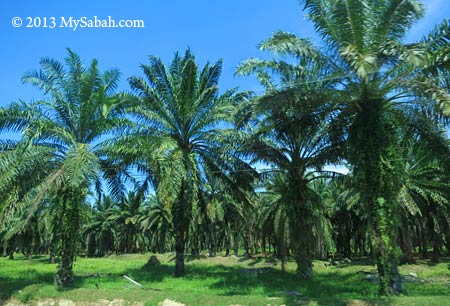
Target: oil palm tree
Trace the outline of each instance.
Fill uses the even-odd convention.
[[[83,230],[83,235],[85,238],[87,246],[87,254],[92,255],[96,254],[102,256],[117,250],[115,248],[115,242],[118,236],[113,219],[111,216],[115,214],[117,203],[109,196],[103,196],[92,209],[90,218]]]
[[[111,137],[127,121],[121,117],[120,103],[123,97],[115,93],[119,79],[119,70],[113,69],[100,73],[97,60],[93,60],[89,66],[85,66],[77,54],[69,49],[64,65],[54,59],[44,58],[40,61],[41,69],[27,73],[22,78],[22,82],[35,86],[44,92],[44,100],[28,103],[18,102],[0,110],[0,127],[4,130],[23,133],[19,142],[3,151],[5,155],[18,154],[33,156],[9,164],[8,173],[3,176],[6,180],[18,182],[21,188],[27,187],[12,209],[26,213],[22,223],[26,223],[45,199],[51,199],[53,205],[60,206],[61,218],[58,233],[61,243],[61,260],[55,278],[55,283],[60,286],[71,286],[73,282],[73,260],[76,255],[79,239],[81,205],[85,203],[89,188],[93,186],[100,188],[102,184],[100,179],[101,169],[107,170],[103,177],[116,194],[122,188],[113,175],[117,167],[107,159],[103,141]],[[41,178],[29,186],[25,185],[28,180],[17,180],[18,176],[25,174],[24,166],[38,173]]]
[[[448,94],[422,72],[437,60],[430,61],[430,49],[422,42],[408,44],[402,43],[405,35],[412,25],[423,16],[423,5],[417,0],[384,0],[380,1],[358,0],[301,0],[306,12],[326,45],[322,53],[338,66],[342,72],[340,89],[348,96],[344,101],[345,109],[342,113],[343,121],[348,137],[349,150],[346,157],[353,166],[355,180],[361,193],[361,200],[368,213],[377,260],[377,266],[380,277],[380,291],[383,295],[404,291],[397,267],[397,221],[399,214],[398,196],[401,186],[400,178],[397,174],[400,166],[398,157],[400,133],[401,127],[398,119],[407,107],[417,101],[417,95],[428,96],[442,106],[448,105]],[[443,39],[449,33],[444,31],[438,35]]]
[[[444,131],[434,127],[428,132],[440,134],[435,137],[440,137],[444,143],[447,143],[447,151],[444,155],[439,150],[435,152],[434,148],[439,148],[439,146],[430,146],[425,139],[417,138],[417,135],[411,135],[403,140],[404,145],[402,175],[404,178],[399,196],[399,200],[403,214],[402,242],[407,261],[411,260],[412,233],[414,233],[414,226],[418,229],[418,233],[422,233],[419,238],[419,246],[426,258],[429,242],[432,242],[433,250],[433,260],[438,262],[439,256],[439,247],[446,238],[445,236],[450,226],[450,202],[448,199],[450,192],[450,187],[448,174],[445,170],[445,164],[449,162],[450,151],[450,147]]]
[[[332,73],[334,68],[322,59],[320,53],[316,52],[309,41],[300,39],[291,33],[278,32],[260,44],[260,49],[270,51],[281,58],[267,61],[258,59],[250,59],[242,63],[238,68],[238,74],[246,75],[250,73],[255,73],[266,90],[264,95],[255,99],[249,110],[252,114],[251,123],[254,127],[249,126],[248,137],[244,136],[241,149],[244,156],[251,158],[252,162],[262,162],[272,167],[274,171],[279,172],[285,183],[279,199],[285,206],[285,214],[288,218],[290,237],[297,237],[291,240],[291,246],[294,251],[297,265],[297,275],[302,279],[312,279],[312,256],[315,228],[321,211],[319,197],[312,188],[311,181],[331,173],[321,170],[324,165],[338,160],[339,145],[332,143],[330,136],[329,123],[333,117],[333,105],[330,91],[336,83],[332,80],[321,81],[316,79],[324,74]]]
[[[283,272],[285,269],[285,265],[287,260],[289,226],[288,211],[285,203],[283,202],[282,195],[285,191],[284,185],[286,187],[285,177],[281,174],[278,173],[270,175],[271,177],[266,179],[265,190],[259,193],[259,199],[261,203],[259,222],[263,227],[263,228],[269,226],[272,233],[273,232],[276,251],[276,255],[281,261]]]
[[[140,216],[139,221],[140,227],[143,233],[149,238],[150,250],[155,253],[157,252],[162,253],[169,250],[168,245],[171,245],[170,240],[170,236],[172,236],[173,224],[170,209],[165,205],[159,201],[156,195],[151,195],[144,204],[145,210]]]
[[[139,221],[142,215],[145,211],[142,206],[144,196],[142,191],[129,191],[126,195],[121,203],[112,209],[110,214],[108,220],[112,222],[113,226],[116,230],[117,236],[116,235],[117,250],[126,253],[142,252],[144,247],[144,238],[142,233],[140,230]]]
[[[193,207],[197,205],[199,200],[199,188],[207,182],[205,173],[212,173],[226,184],[238,184],[228,176],[238,163],[238,159],[224,150],[223,145],[229,129],[235,103],[243,96],[234,90],[229,90],[219,95],[218,81],[222,68],[222,62],[208,63],[200,71],[190,50],[183,55],[176,54],[169,67],[165,66],[159,58],[150,55],[148,64],[140,65],[145,77],[131,77],[129,81],[132,88],[140,98],[139,103],[128,111],[138,119],[133,133],[123,140],[136,144],[126,152],[137,157],[136,159],[152,166],[157,181],[158,199],[171,209],[174,227],[176,257],[175,276],[184,275],[184,256]],[[241,168],[245,166],[244,162],[240,164]]]

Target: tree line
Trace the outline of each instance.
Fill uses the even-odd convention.
[[[155,252],[175,251],[175,277],[184,275],[184,254],[197,255],[206,250],[212,257],[219,253],[250,256],[259,253],[273,253],[283,264],[291,257],[295,262],[299,279],[313,278],[312,260],[331,257],[373,256],[380,276],[380,294],[405,292],[397,266],[402,262],[413,262],[416,251],[437,261],[444,252],[450,252],[449,153],[448,127],[450,79],[449,75],[450,27],[446,19],[417,43],[404,43],[405,34],[425,13],[419,1],[303,0],[302,5],[323,41],[321,45],[287,32],[276,32],[259,44],[259,50],[273,54],[270,59],[251,58],[238,64],[236,76],[255,75],[265,91],[262,95],[237,89],[219,90],[222,60],[199,67],[192,52],[176,53],[172,61],[166,65],[157,56],[149,56],[148,62],[141,65],[141,75],[128,77],[130,92],[118,92],[120,73],[117,69],[99,71],[97,59],[85,65],[79,55],[69,49],[63,63],[51,58],[42,58],[39,69],[25,74],[21,80],[43,91],[44,99],[32,102],[14,102],[0,109],[0,130],[21,134],[19,140],[2,138],[0,145],[0,206],[2,222],[0,239],[2,251],[12,257],[20,249],[24,254],[47,253],[52,261],[60,257],[55,281],[58,286],[71,286],[74,280],[73,262],[76,255],[101,256],[112,253]],[[335,171],[338,166],[349,170],[344,174]]]

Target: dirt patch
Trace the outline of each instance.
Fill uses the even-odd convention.
[[[32,301],[28,303],[23,303],[17,300],[10,300],[6,302],[5,306],[144,306],[144,303],[137,302],[131,303],[121,299],[116,299],[111,301],[104,299],[94,302],[77,301],[77,302],[71,300],[65,299],[44,299],[42,300]]]
[[[169,299],[165,299],[165,300],[159,303],[158,302],[158,306],[186,306],[185,304],[179,303],[175,301],[173,301]]]

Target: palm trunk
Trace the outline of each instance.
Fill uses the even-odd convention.
[[[244,234],[244,257],[249,257],[251,256],[250,247],[250,240],[248,230]]]
[[[420,252],[423,259],[428,259],[428,249],[427,238],[425,234],[425,230],[423,227],[419,226],[418,228],[419,232],[420,248]]]
[[[311,280],[313,277],[313,269],[311,249],[311,244],[313,235],[312,232],[312,228],[309,228],[308,224],[310,223],[305,220],[299,219],[297,224],[295,226],[297,234],[301,232],[297,241],[293,243],[293,249],[297,266],[297,270],[296,271],[297,277],[303,280]],[[307,225],[301,229],[298,224],[302,223]]]
[[[313,269],[312,260],[303,247],[299,250],[296,250],[296,254],[295,259],[297,266],[296,274],[298,278],[302,279],[303,280],[311,280],[313,276]]]
[[[285,270],[287,259],[287,232],[284,224],[285,224],[286,220],[282,217],[281,222],[280,231],[277,238],[275,242],[276,244],[276,254],[278,258],[281,262],[281,267],[282,271],[286,271]]]
[[[405,263],[410,264],[414,263],[413,255],[412,250],[412,240],[411,236],[410,229],[409,227],[404,228],[406,229],[400,231],[400,244],[403,255],[402,261]]]
[[[264,232],[263,232],[261,236],[261,242],[262,252],[265,256],[266,250],[266,236]]]
[[[389,245],[382,240],[385,235],[378,231],[376,235],[377,245],[376,244],[377,256],[377,269],[379,274],[380,280],[380,294],[385,295],[390,295],[398,293],[401,293],[405,291],[402,281],[401,276],[398,270],[397,260],[394,248],[389,251]]]
[[[80,214],[79,210],[79,206],[81,199],[81,192],[77,192],[69,190],[63,196],[63,211],[61,226],[61,242],[62,246],[61,251],[61,261],[58,267],[55,277],[55,282],[58,287],[68,287],[72,286],[74,282],[73,265],[74,258],[75,259],[79,235]]]
[[[158,249],[161,254],[165,252],[166,248],[166,239],[167,233],[165,227],[161,230],[161,234],[158,236],[160,237],[159,240],[156,245],[158,245]]]
[[[239,246],[239,242],[238,223],[237,219],[234,220],[233,237],[233,248],[234,256],[238,257]]]
[[[361,108],[352,124],[349,134],[349,139],[351,146],[350,162],[355,165],[355,177],[361,189],[361,200],[367,210],[369,218],[369,223],[372,227],[372,238],[374,250],[376,257],[377,267],[380,277],[380,293],[385,296],[404,291],[398,270],[396,249],[398,218],[397,198],[401,187],[400,173],[402,165],[397,155],[400,149],[398,130],[392,120],[387,114],[386,102],[376,95],[372,95],[369,87],[363,86],[360,98]]]
[[[394,204],[386,202],[384,198],[380,196],[378,197],[372,197],[372,201],[368,203],[371,208],[370,217],[372,221],[374,242],[374,249],[380,281],[379,285],[380,285],[379,291],[381,295],[391,295],[405,292],[401,277],[398,270],[397,245],[397,235],[398,231],[396,227],[395,218],[395,211]]]
[[[52,245],[50,249],[49,263],[54,264],[56,261],[56,254],[55,249]]]
[[[56,285],[60,287],[69,287],[73,285],[74,281],[73,266],[73,262],[75,253],[67,246],[73,242],[66,238],[66,240],[63,244],[63,249],[61,252],[61,261],[58,267],[58,270],[55,279]]]
[[[381,295],[391,295],[405,292],[401,277],[398,270],[397,246],[398,232],[396,221],[396,210],[392,194],[390,195],[388,191],[381,188],[369,196],[370,217],[373,227],[374,249],[380,281],[380,286],[379,291]],[[383,182],[378,184],[383,187]],[[391,199],[390,203],[385,199]]]
[[[303,280],[309,280],[313,278],[312,259],[312,255],[314,244],[313,226],[316,221],[311,208],[307,207],[307,204],[305,196],[307,188],[307,184],[305,180],[303,180],[304,174],[300,172],[302,168],[300,163],[299,166],[293,168],[296,169],[290,173],[289,180],[291,191],[286,201],[289,205],[288,213],[287,217],[291,232],[295,238],[290,241],[291,248],[294,252],[294,257],[297,265],[297,269],[296,273],[299,278]]]
[[[188,182],[184,180],[181,187],[178,201],[173,205],[172,210],[173,219],[175,226],[175,250],[176,254],[175,265],[175,271],[174,273],[175,277],[180,277],[184,275],[185,271],[184,255],[185,251],[186,242],[186,238],[188,235],[192,207],[191,206],[189,191],[187,187],[188,186]]]
[[[253,237],[253,254],[255,254],[259,253],[260,247],[259,242],[259,238],[257,233],[257,231]]]
[[[360,234],[360,245],[359,256],[365,256],[366,254],[366,248],[365,233],[362,233],[361,230],[359,230]]]
[[[184,229],[178,229],[176,233],[175,249],[176,253],[175,268],[175,277],[180,277],[184,275],[185,271],[184,257],[185,245],[185,234]]]
[[[214,223],[211,221],[209,221],[209,239],[210,241],[209,246],[210,244],[209,253],[209,257],[215,257],[216,255],[216,239]]]
[[[229,226],[227,221],[225,224],[224,230],[225,246],[225,257],[229,256],[230,252],[231,244],[229,235],[228,226]]]
[[[445,246],[446,244],[447,255],[450,256],[450,228],[447,232],[446,238],[446,242]]]
[[[343,253],[344,257],[349,258],[351,258],[351,242],[352,234],[350,222],[351,218],[351,214],[347,213],[343,216],[345,216],[345,229],[344,240]]]
[[[440,252],[440,243],[439,239],[436,234],[432,235],[434,236],[433,246],[432,261],[433,263],[437,263],[439,262]]]
[[[8,259],[10,260],[14,260],[14,252],[16,248],[16,242],[17,236],[13,236],[7,243],[7,247],[6,248],[8,255]]]

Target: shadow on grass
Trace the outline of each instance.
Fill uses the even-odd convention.
[[[60,261],[59,257],[55,258],[55,259],[54,263],[51,263],[49,257],[47,256],[43,256],[40,258],[35,258],[37,259],[33,258],[34,263],[35,262],[37,262],[45,264],[58,264]]]
[[[259,294],[273,298],[278,297],[282,299],[286,305],[298,305],[299,303],[313,301],[318,305],[392,305],[392,299],[378,297],[378,284],[367,281],[362,273],[356,272],[345,273],[340,269],[315,274],[314,279],[310,281],[302,281],[297,278],[294,273],[282,271],[270,267],[258,268],[246,268],[237,266],[233,267],[221,265],[196,265],[186,265],[186,275],[182,278],[187,281],[204,281],[209,289],[214,290],[217,294],[226,296]],[[174,267],[169,265],[162,265],[150,268],[131,269],[126,272],[139,282],[150,283],[154,287],[158,287],[158,282],[162,282],[167,278],[173,278]],[[421,290],[420,295],[424,296],[445,295],[449,293],[444,287],[432,287]],[[262,259],[246,259],[248,266],[252,267]],[[351,300],[363,300],[360,304],[351,302]],[[296,296],[295,292],[302,293],[303,297]],[[360,261],[354,264],[361,265]]]
[[[356,265],[359,266],[369,266],[374,267],[375,264],[373,259],[371,258],[364,257],[362,258],[355,258],[350,262],[342,262],[342,261],[337,265],[333,265],[331,266],[337,269],[351,267]]]
[[[319,305],[347,305],[351,299],[364,299],[363,305],[391,305],[388,300],[383,302],[376,298],[378,285],[363,281],[361,276],[343,274],[336,271],[336,273],[319,274],[311,281],[301,281],[292,273],[286,272],[271,268],[252,268],[232,267],[220,265],[210,266],[195,266],[186,266],[186,275],[182,278],[187,281],[205,280],[209,289],[214,290],[217,294],[226,296],[243,295],[262,294],[268,297],[279,298],[287,305],[298,305],[299,303],[313,301]],[[173,277],[174,266],[162,265],[150,268],[132,269],[127,271],[127,275],[144,284],[149,283],[154,287],[158,287],[158,282],[162,282],[164,279]],[[304,296],[298,296],[298,292]]]
[[[420,257],[416,258],[414,258],[415,260],[415,264],[426,265],[433,267],[439,264],[444,264],[448,263],[450,269],[450,257],[444,256],[440,256],[437,262],[433,261],[432,258],[425,258],[425,259]]]
[[[263,261],[264,260],[260,258],[256,258],[251,260],[253,261],[249,263],[248,262],[248,266],[254,266]]]
[[[16,292],[24,288],[32,285],[43,284],[52,284],[53,282],[54,273],[49,272],[47,273],[42,273],[33,271],[32,275],[28,274],[24,276],[18,277],[9,277],[6,275],[0,275],[0,305],[3,305],[3,302],[7,300]]]
[[[392,305],[391,299],[377,299],[378,285],[364,280],[364,275],[357,272],[345,272],[340,269],[332,268],[323,272],[316,273],[312,281],[301,281],[292,273],[269,267],[257,268],[253,267],[263,259],[245,259],[249,267],[216,265],[186,264],[186,274],[182,279],[187,284],[191,280],[193,284],[202,283],[215,294],[224,296],[245,295],[259,295],[268,297],[277,298],[277,303],[282,301],[286,305],[296,305],[313,301],[316,305],[349,305],[351,300],[357,299],[365,301],[351,305]],[[162,283],[162,287],[168,285],[165,281],[174,279],[174,265],[162,264],[156,266],[135,268],[115,273],[108,273],[105,278],[99,277],[99,281],[106,278],[113,283],[123,282],[124,273],[147,287],[159,288],[158,283]],[[0,305],[15,292],[29,286],[36,285],[52,285],[54,272],[40,273],[35,270],[25,275],[16,276],[0,275]],[[445,295],[447,291],[443,292],[444,287],[440,288],[423,288],[420,292],[420,296]],[[80,275],[76,275],[74,287],[63,291],[81,288],[85,288],[91,278]],[[183,291],[182,283],[178,283],[176,290]],[[36,261],[45,260],[37,257]],[[359,265],[361,262],[349,264]],[[298,296],[298,292],[304,296]]]
[[[205,255],[186,255],[186,262],[190,262],[196,260],[206,259],[209,258]]]

